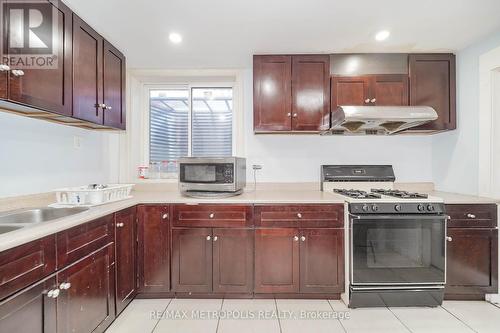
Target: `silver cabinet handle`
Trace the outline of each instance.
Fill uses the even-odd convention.
[[[370,99],[365,99],[364,103],[365,101],[365,105],[366,104],[370,103]]]
[[[293,118],[297,118],[298,114],[296,113],[294,113],[293,116]]]
[[[297,216],[299,219],[302,218],[302,214],[301,213],[297,213]]]
[[[2,64],[0,66],[0,72],[9,71],[10,71],[10,67],[8,65]]]
[[[111,110],[112,108],[113,107],[104,104],[104,109],[107,110]]]
[[[25,75],[24,71],[22,70],[13,70],[11,71],[12,75],[13,75],[17,77],[20,77]]]
[[[306,238],[305,236],[301,236],[301,241],[304,242],[305,242]]]
[[[215,243],[218,239],[217,235],[216,237],[215,235],[213,240]]]
[[[211,236],[207,236],[206,239],[208,241],[212,240],[211,239]]]
[[[291,117],[293,115],[291,113],[287,113],[287,117]]]
[[[49,291],[48,290],[47,297],[51,298],[55,298],[54,299],[58,297],[60,293],[60,290],[58,289],[54,289]]]
[[[65,283],[61,283],[60,287],[58,287],[62,290],[67,290],[71,288],[71,283],[67,282]]]
[[[95,107],[98,108],[105,108],[106,106],[106,105],[102,103],[99,103],[95,104]]]
[[[167,215],[166,213],[162,215],[163,220],[164,219],[167,219],[168,217],[168,213]]]
[[[376,98],[372,98],[374,99],[370,99],[372,100],[369,102],[374,103],[376,102]]]
[[[447,236],[446,239],[448,242],[452,242],[453,241],[452,237]]]
[[[476,215],[469,213],[468,212],[467,217],[471,219],[475,219],[476,217]]]
[[[215,215],[214,213],[210,213],[209,216],[210,219],[212,219],[216,216]]]
[[[117,228],[121,228],[124,227],[124,223],[118,223],[116,224]]]
[[[299,239],[299,237],[298,236],[294,236],[293,239],[294,241],[298,241]]]

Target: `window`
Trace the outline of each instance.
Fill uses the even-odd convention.
[[[229,87],[212,87],[208,88],[195,87],[191,88],[171,89],[149,89],[150,120],[149,129],[150,149],[149,153],[150,163],[161,162],[176,162],[180,157],[191,156],[231,156],[233,152],[233,89]],[[174,166],[170,171],[177,171]]]

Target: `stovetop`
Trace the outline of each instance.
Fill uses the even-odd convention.
[[[427,199],[429,195],[420,193],[415,192],[411,192],[399,190],[377,189],[372,189],[371,192],[383,195],[388,196],[404,199]]]
[[[334,192],[351,198],[360,199],[380,199],[382,195],[375,193],[368,193],[367,191],[350,189],[351,190],[343,189],[334,189]]]
[[[406,199],[428,199],[428,194],[389,189],[372,189],[368,193],[368,191],[353,189],[344,189],[334,189],[333,192],[355,199],[383,199],[383,196],[391,197],[405,200]]]

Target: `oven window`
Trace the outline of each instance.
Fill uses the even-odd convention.
[[[202,183],[207,182],[216,182],[216,165],[186,165],[184,171],[184,177],[187,182],[198,182]]]
[[[351,256],[352,260],[351,277],[354,284],[412,284],[443,283],[445,279],[445,227],[444,218],[439,217],[415,218],[400,219],[393,217],[386,219],[371,219],[365,216],[363,220],[353,220],[351,233]]]

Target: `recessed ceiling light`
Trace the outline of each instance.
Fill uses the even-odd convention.
[[[169,34],[169,39],[172,43],[177,44],[181,43],[182,41],[182,36],[178,33],[173,32]]]
[[[387,39],[390,35],[390,32],[386,30],[381,30],[383,31],[379,31],[375,36],[375,39],[378,41],[383,41]]]

